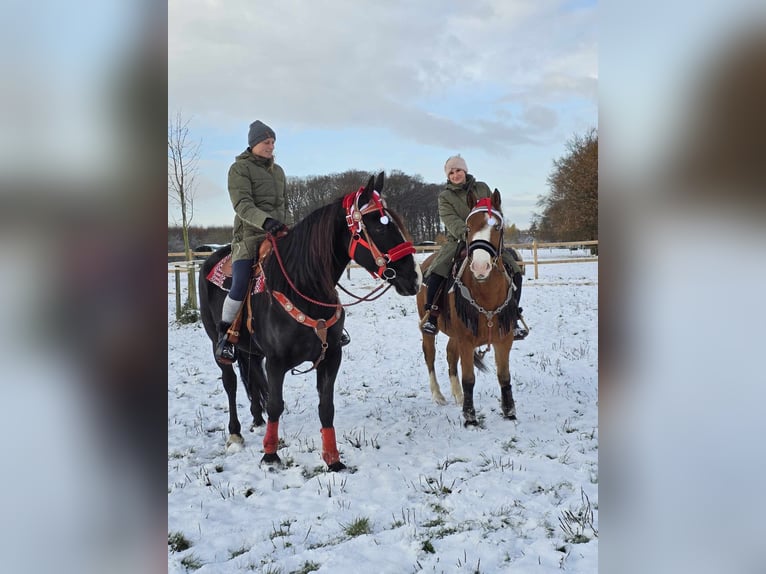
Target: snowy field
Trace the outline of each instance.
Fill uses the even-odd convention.
[[[314,374],[286,376],[284,391],[286,410],[280,420],[282,469],[259,466],[264,428],[249,432],[251,419],[242,385],[237,394],[246,447],[237,453],[226,453],[226,396],[201,323],[183,326],[175,323],[175,280],[168,275],[168,571],[210,573],[257,572],[276,574],[319,572],[338,574],[439,572],[597,572],[598,559],[598,263],[541,265],[538,281],[528,266],[522,303],[531,333],[526,340],[515,343],[511,355],[511,372],[518,422],[501,419],[498,385],[490,352],[485,359],[492,371],[477,374],[475,400],[480,427],[464,429],[459,405],[438,406],[432,402],[421,347],[414,297],[399,297],[392,289],[379,300],[347,308],[346,327],[352,337],[336,380],[335,425],[341,458],[350,470],[329,474],[322,460]],[[361,295],[376,285],[364,270],[355,268],[340,284]],[[437,374],[444,395],[449,397],[444,334],[437,335]],[[540,257],[585,256],[586,252],[551,250]]]

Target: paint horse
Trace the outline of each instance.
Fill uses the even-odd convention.
[[[415,296],[422,282],[420,269],[413,257],[415,251],[400,218],[388,208],[380,194],[384,184],[384,174],[380,173],[376,179],[371,177],[367,185],[314,211],[294,226],[286,236],[277,240],[271,238],[274,250],[261,263],[263,289],[248,293],[248,329],[240,329],[237,353],[240,376],[250,401],[254,427],[264,424],[263,409],[269,417],[263,442],[264,452],[262,462],[278,464],[279,419],[284,410],[283,383],[287,371],[298,372],[295,368],[305,362],[312,363],[316,374],[322,442],[322,456],[331,471],[344,470],[337,448],[334,425],[334,385],[342,360],[340,341],[345,315],[335,287],[351,258],[374,276],[393,286],[399,295]],[[213,269],[231,250],[228,246],[210,255],[201,269],[199,282],[202,321],[214,348],[217,338],[216,330],[226,292],[206,279]],[[243,442],[236,404],[237,380],[232,365],[218,364],[221,370],[229,408],[229,444]]]
[[[491,197],[476,201],[475,195],[469,194],[469,205],[475,205],[466,219],[466,256],[453,277],[454,282],[439,305],[443,310],[438,319],[439,329],[449,337],[447,345],[447,361],[452,394],[457,404],[461,404],[465,426],[478,424],[473,399],[475,379],[474,367],[486,372],[482,358],[489,348],[493,348],[500,391],[503,416],[508,419],[516,419],[509,366],[509,355],[514,340],[513,331],[514,322],[519,317],[518,306],[513,295],[513,282],[502,261],[504,223],[499,192],[495,190]],[[431,392],[435,403],[446,404],[434,371],[435,353],[435,336],[423,336],[422,347],[428,371]],[[424,287],[417,296],[418,309],[424,309],[426,292]],[[435,255],[431,255],[423,264],[424,271]],[[457,367],[460,361],[462,379],[458,382]],[[485,350],[479,350],[485,344]]]

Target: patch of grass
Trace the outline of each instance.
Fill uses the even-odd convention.
[[[372,532],[369,519],[365,517],[359,517],[350,523],[342,526],[346,535],[353,538],[361,535],[368,534]]]
[[[246,553],[250,550],[247,548],[243,545],[243,546],[237,549],[229,551],[230,557],[232,559]]]
[[[292,520],[285,520],[280,523],[279,529],[276,528],[276,526],[272,525],[273,531],[269,538],[272,539],[279,537],[286,537],[290,535],[291,524],[296,521]]]
[[[307,480],[324,473],[326,469],[322,466],[316,466],[311,469],[304,467],[301,474]]]
[[[425,522],[421,525],[425,528],[431,528],[443,525],[445,524],[445,520],[441,517],[438,517],[431,520]]]
[[[193,307],[191,300],[187,298],[180,311],[178,318],[178,323],[183,324],[187,324],[196,323],[199,319],[199,311]]]
[[[185,557],[181,560],[181,564],[188,570],[196,570],[202,567],[204,565],[201,561],[196,555],[190,554]]]
[[[459,457],[449,458],[449,457],[438,467],[442,470],[446,470],[451,465],[457,463],[465,463],[469,462],[467,459]]]
[[[186,538],[183,533],[179,532],[172,532],[168,534],[168,545],[172,552],[181,552],[190,548],[193,545]]]
[[[438,478],[420,476],[421,487],[424,493],[440,496],[452,493],[453,487],[454,489],[455,479],[448,487],[444,480],[442,473],[441,472]]]
[[[320,565],[314,562],[306,561],[303,565],[299,570],[292,571],[290,574],[307,574],[311,572],[319,570]]]
[[[422,550],[428,553],[435,554],[436,552],[430,540],[426,540],[423,544],[422,546]]]
[[[593,523],[593,508],[587,496],[581,488],[581,497],[582,503],[579,508],[572,510],[563,510],[559,519],[559,525],[565,536],[565,541],[575,544],[586,543],[591,539],[586,535],[586,530],[590,530],[594,537],[598,537],[598,532]]]

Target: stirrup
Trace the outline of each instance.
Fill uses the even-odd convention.
[[[514,341],[518,340],[522,340],[526,338],[529,333],[529,331],[528,330],[518,326],[514,328],[513,333],[514,337]]]
[[[217,361],[222,364],[232,364],[236,359],[236,346],[227,340],[225,332],[218,340],[214,354]]]
[[[428,335],[436,335],[438,332],[438,326],[435,322],[431,322],[431,318],[430,318],[424,322],[421,328],[422,332]]]
[[[345,328],[340,337],[339,343],[341,347],[348,345],[351,341],[351,340],[350,336],[346,333]]]
[[[529,329],[520,313],[519,316],[519,320],[525,327],[521,327],[517,322],[513,329],[514,341],[518,340],[522,340],[526,338],[529,333]]]

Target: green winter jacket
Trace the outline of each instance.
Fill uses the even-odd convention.
[[[263,226],[266,219],[270,217],[288,225],[292,225],[292,217],[289,213],[286,196],[286,179],[282,168],[272,160],[253,155],[248,149],[237,156],[228,173],[228,190],[235,213],[232,241],[232,261],[256,258],[259,244],[266,236]]]
[[[446,229],[447,242],[443,245],[430,266],[427,274],[434,273],[446,278],[450,272],[452,263],[458,248],[459,242],[465,239],[465,221],[474,206],[468,206],[467,199],[469,192],[473,189],[477,200],[492,196],[488,185],[484,182],[478,181],[471,174],[466,174],[466,181],[462,184],[457,185],[448,181],[444,190],[438,195],[438,207],[440,219]],[[516,272],[520,270],[510,251],[503,250],[502,259],[513,267]]]

